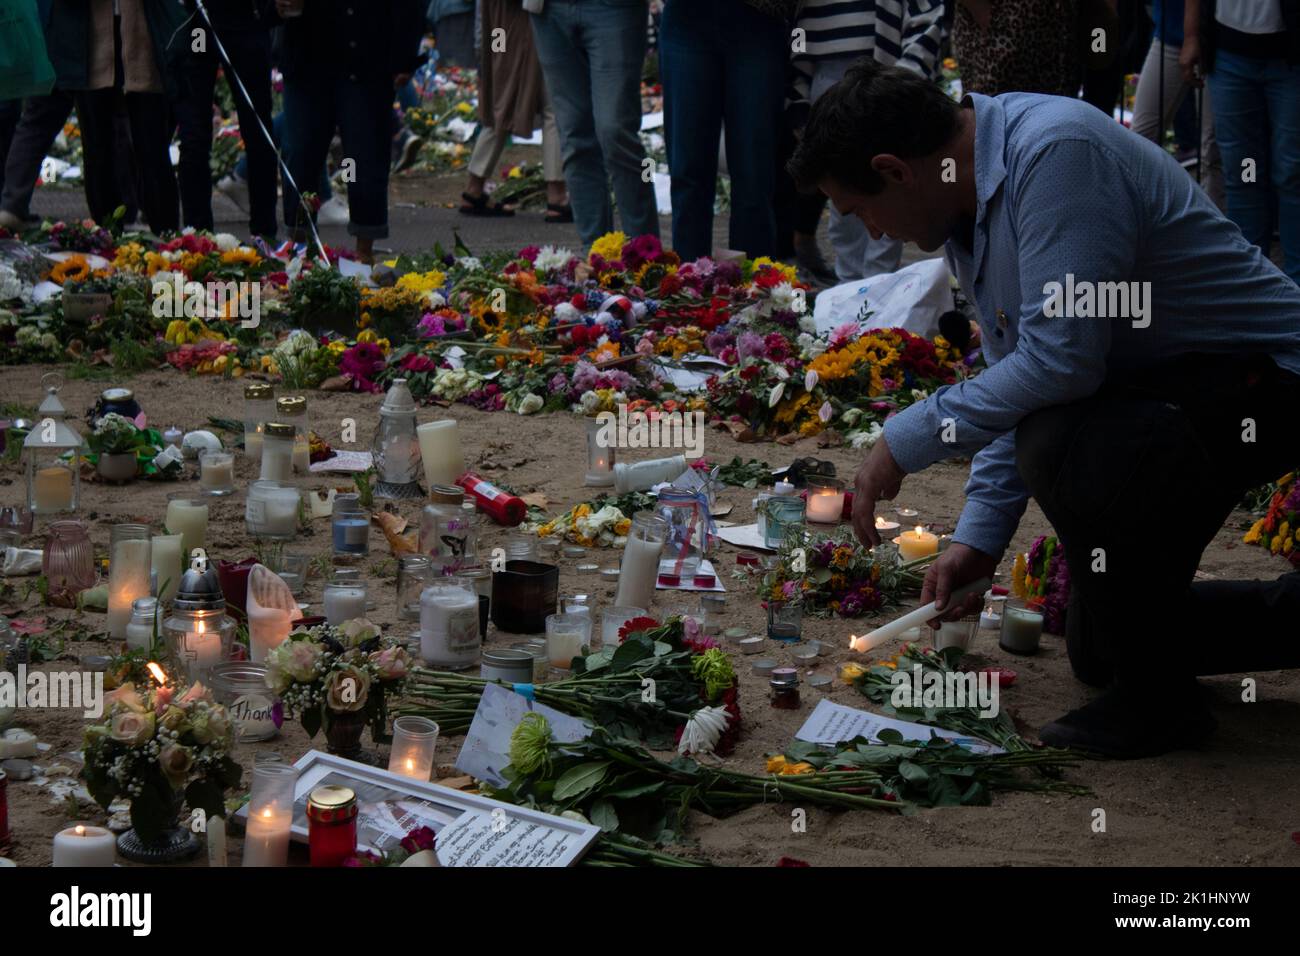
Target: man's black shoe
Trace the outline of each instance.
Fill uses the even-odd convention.
[[[1173,750],[1197,746],[1212,734],[1218,724],[1205,704],[1205,692],[1198,687],[1171,697],[1161,697],[1159,704],[1113,688],[1082,707],[1070,712],[1045,726],[1039,736],[1043,743],[1055,747],[1066,747],[1116,759],[1133,759],[1158,756]]]

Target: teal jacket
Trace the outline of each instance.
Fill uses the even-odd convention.
[[[68,91],[85,90],[87,85],[91,42],[91,17],[87,0],[38,0],[43,15],[47,51],[56,75],[55,89]],[[175,0],[142,0],[156,59],[167,93],[174,97],[180,93],[180,73],[176,66],[188,49],[190,38],[189,30],[181,30],[188,16],[187,11]]]

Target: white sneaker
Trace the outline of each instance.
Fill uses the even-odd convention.
[[[225,195],[243,211],[248,211],[250,206],[248,186],[247,181],[237,177],[232,174],[228,174],[217,183],[217,189]]]
[[[317,213],[317,225],[346,225],[350,219],[349,209],[346,204],[339,196],[335,195],[321,205]]]

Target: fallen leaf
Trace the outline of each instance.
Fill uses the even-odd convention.
[[[521,496],[525,504],[530,507],[536,507],[545,510],[548,504],[548,500],[545,494],[540,492],[535,492]]]
[[[320,390],[333,392],[348,391],[352,390],[352,381],[350,377],[345,375],[327,377],[319,386]]]

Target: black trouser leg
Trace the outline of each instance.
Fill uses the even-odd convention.
[[[111,88],[89,91],[80,91],[75,94],[75,102],[83,144],[84,188],[91,218],[102,223],[124,201],[117,176],[114,118],[116,91]]]
[[[144,93],[127,93],[125,97],[136,164],[136,178],[140,207],[152,231],[156,234],[179,230],[179,201],[175,176],[170,159],[169,148],[174,126],[167,98],[164,94]]]
[[[274,145],[266,138],[272,129],[271,62],[270,36],[264,32],[247,33],[232,33],[225,41],[225,49],[231,60],[230,66],[243,82],[252,101],[246,100],[233,77],[228,77],[233,93],[248,162],[247,180],[249,189],[250,232],[272,239],[277,231],[277,196],[278,166]]]
[[[24,101],[22,113],[5,162],[3,193],[0,197],[0,208],[22,218],[28,214],[32,195],[43,161],[55,139],[67,121],[73,102],[71,93],[55,91],[47,95],[28,98]]]
[[[179,129],[180,155],[177,173],[184,225],[201,230],[213,230],[211,156],[214,90],[218,61],[215,51],[191,52],[187,54],[182,68],[184,75],[184,91],[175,104]]]
[[[1263,660],[1287,660],[1286,654],[1236,653],[1246,642],[1225,642],[1233,614],[1252,607],[1253,620],[1273,620],[1278,641],[1285,632],[1276,609],[1296,597],[1293,586],[1281,586],[1276,594],[1258,583],[1208,589],[1191,584],[1201,554],[1245,491],[1284,472],[1291,454],[1285,410],[1300,399],[1300,380],[1272,369],[1262,374],[1223,358],[1187,362],[1163,372],[1148,373],[1145,388],[1109,387],[1092,398],[1028,415],[1017,429],[1017,457],[1021,475],[1061,540],[1071,571],[1072,597],[1066,644],[1077,676],[1090,683],[1101,683],[1108,674],[1153,696],[1213,664],[1217,673],[1245,669]]]

